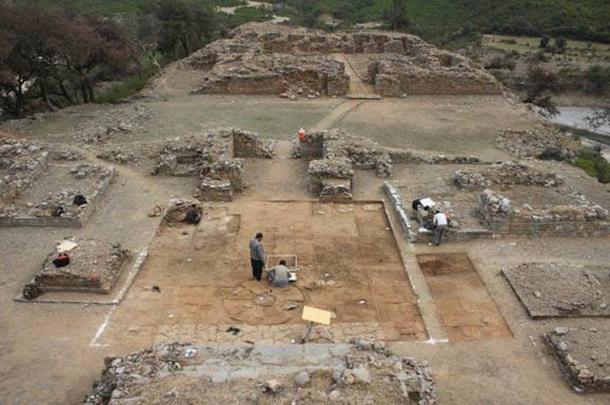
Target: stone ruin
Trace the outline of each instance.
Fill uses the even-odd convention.
[[[482,189],[494,186],[505,186],[518,185],[548,187],[556,187],[564,184],[564,179],[560,176],[554,173],[545,172],[539,171],[523,163],[519,162],[508,161],[490,165],[481,170],[460,170],[456,171],[453,177],[453,181],[459,188],[470,189]]]
[[[310,192],[320,196],[322,201],[352,201],[354,169],[374,170],[379,177],[388,177],[391,173],[391,161],[387,152],[376,143],[367,138],[350,136],[341,130],[333,130],[325,130],[308,134],[304,141],[298,141],[294,146],[292,154],[294,158],[314,158],[309,162],[308,171]]]
[[[23,297],[29,300],[34,299],[44,292],[55,291],[89,292],[93,293],[109,294],[120,276],[124,266],[130,255],[129,251],[122,248],[119,243],[109,244],[91,239],[77,241],[78,246],[68,252],[70,259],[70,264],[64,267],[57,268],[52,262],[58,254],[56,248],[47,256],[31,282],[26,285],[23,290]]]
[[[14,139],[0,139],[0,204],[4,205],[17,197],[20,193],[31,185],[47,168],[49,164],[49,150],[43,145],[33,142]]]
[[[533,319],[568,317],[610,317],[610,266],[557,263],[537,263],[526,263],[502,269],[502,273],[508,281],[529,315]]]
[[[380,344],[354,338],[353,345],[333,345],[321,344],[277,346],[210,346],[175,343],[162,344],[121,357],[106,357],[101,375],[83,402],[87,405],[115,405],[131,403],[151,403],[160,397],[172,402],[200,403],[204,394],[206,403],[240,404],[247,403],[416,403],[422,405],[432,405],[437,403],[436,387],[428,364],[409,357],[403,357],[391,354]],[[168,385],[175,388],[168,391]]]
[[[111,183],[115,173],[114,168],[85,163],[69,164],[64,163],[79,160],[83,155],[68,148],[54,146],[23,140],[5,139],[0,142],[0,172],[2,176],[0,180],[0,226],[52,226],[81,227],[92,213],[96,204]],[[73,198],[78,195],[83,195],[88,202],[83,205],[76,205]]]
[[[244,163],[243,158],[272,158],[274,143],[261,140],[256,133],[230,128],[213,130],[203,134],[174,139],[165,143],[160,154],[158,162],[152,174],[157,175],[182,176],[199,176],[200,182],[194,197],[204,201],[231,201],[235,192],[241,192],[244,188]]]
[[[577,392],[610,392],[610,348],[610,331],[606,330],[561,327],[558,327],[544,335],[545,340],[554,352],[565,374]]]
[[[477,209],[482,221],[495,233],[502,233],[524,235],[551,236],[564,236],[601,237],[610,235],[610,225],[608,211],[600,206],[589,201],[583,196],[576,193],[570,194],[574,203],[567,205],[555,205],[533,208],[526,204],[520,208],[513,208],[510,200],[497,192],[487,189],[479,195],[479,205]]]
[[[193,68],[204,71],[203,83],[195,93],[218,94],[297,94],[311,97],[324,96],[345,96],[349,89],[349,77],[346,73],[345,62],[335,54],[357,55],[364,67],[364,80],[374,86],[376,92],[383,96],[400,96],[404,94],[501,94],[502,88],[495,78],[467,58],[460,55],[440,50],[412,35],[387,32],[343,32],[335,33],[263,23],[247,23],[230,32],[228,39],[217,40],[191,56],[184,62]]]
[[[582,146],[576,138],[559,130],[555,127],[549,124],[541,124],[533,128],[526,130],[515,130],[509,129],[503,130],[496,139],[496,146],[500,149],[505,150],[519,158],[538,158],[544,160],[548,160],[567,161],[573,159]]]

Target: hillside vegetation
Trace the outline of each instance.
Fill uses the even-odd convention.
[[[573,39],[610,43],[610,1],[605,0],[410,0],[405,0],[406,8],[411,30],[428,40],[441,45],[452,41],[464,31],[477,31],[489,33],[536,36],[540,35],[563,36]],[[370,21],[381,21],[392,0],[268,0],[268,2],[288,6],[285,13],[290,15],[296,9],[306,9],[331,15],[335,18],[344,21],[346,25]],[[105,15],[137,13],[155,0],[18,0],[11,3],[34,3],[41,6],[54,5],[71,8],[81,13],[92,13]],[[244,4],[242,0],[191,0],[206,6],[214,5],[225,6]]]

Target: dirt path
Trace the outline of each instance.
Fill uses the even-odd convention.
[[[375,92],[373,86],[369,84],[364,82],[362,77],[360,77],[354,68],[348,57],[342,54],[335,54],[334,57],[338,60],[344,62],[345,66],[345,73],[349,76],[350,80],[350,85],[348,93],[348,98],[363,98],[367,99],[372,98],[380,98]]]
[[[353,111],[366,102],[358,100],[347,100],[340,104],[321,120],[310,129],[313,131],[318,131],[332,128],[336,127],[339,122],[346,117],[349,113]]]

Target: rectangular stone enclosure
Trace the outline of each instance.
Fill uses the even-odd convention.
[[[551,263],[526,263],[515,267],[503,269],[503,273],[531,318],[560,317],[601,316],[610,317],[610,267],[595,266],[570,265]]]
[[[427,335],[382,202],[350,204],[308,202],[245,202],[229,207],[203,207],[203,219],[198,226],[182,224],[162,225],[152,246],[148,258],[125,299],[115,314],[106,339],[121,339],[125,329],[133,328],[135,342],[140,345],[176,338],[200,342],[242,342],[246,341],[289,343],[305,328],[301,315],[304,304],[334,313],[329,332],[333,341],[342,342],[362,334],[388,341],[425,340]],[[247,244],[257,232],[264,232],[263,245],[268,255],[293,255],[298,257],[298,282],[283,289],[271,288],[264,274],[262,282],[253,281]],[[233,335],[225,331],[231,325],[242,331]],[[161,292],[157,294],[151,292],[152,285],[157,285]],[[229,221],[240,226],[225,226]]]

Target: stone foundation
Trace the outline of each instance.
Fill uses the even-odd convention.
[[[602,237],[610,235],[610,223],[608,219],[608,211],[597,205],[585,200],[573,205],[561,205],[538,209],[530,207],[525,207],[518,209],[512,209],[510,200],[490,190],[486,190],[481,194],[478,210],[484,224],[488,226],[494,233],[505,234],[558,237]]]
[[[65,184],[61,184],[43,197],[42,201],[35,202],[21,201],[28,198],[27,194],[23,195],[18,199],[14,199],[12,203],[0,208],[0,226],[65,227],[82,227],[93,213],[99,201],[109,187],[115,175],[115,168],[88,164],[82,164],[71,167],[69,176],[73,176],[68,189]],[[78,194],[83,195],[88,203],[79,207],[73,203],[73,199]],[[48,170],[53,171],[65,170],[65,167],[49,166]],[[57,212],[58,208],[63,208],[62,212]],[[40,180],[44,180],[43,176]]]
[[[507,186],[514,185],[518,185],[548,187],[556,187],[564,183],[564,179],[556,174],[543,172],[534,169],[526,164],[518,162],[503,162],[491,165],[479,171],[471,170],[462,170],[456,171],[453,177],[453,181],[459,188],[474,189],[486,188],[495,185]]]
[[[205,201],[232,201],[233,197],[233,189],[229,180],[216,180],[208,178],[204,178],[200,183],[194,195],[198,199]]]
[[[544,335],[546,341],[554,352],[571,383],[576,387],[579,392],[610,392],[610,364],[607,360],[610,356],[610,331],[593,329],[558,327]]]
[[[348,93],[350,83],[343,61],[333,58],[334,54],[357,54],[366,55],[369,64],[367,81],[375,86],[376,93],[385,96],[401,96],[405,94],[501,94],[502,87],[495,78],[463,56],[438,49],[413,35],[385,32],[331,33],[265,23],[248,23],[237,28],[225,39],[214,42],[187,58],[185,63],[191,67],[202,71],[203,80],[196,93],[231,94],[275,94],[294,97],[343,96]]]
[[[70,263],[67,267],[56,268],[52,262],[58,254],[56,250],[49,254],[32,281],[25,286],[23,295],[27,299],[32,299],[44,292],[51,291],[62,291],[85,292],[109,294],[121,274],[122,270],[130,255],[129,251],[121,248],[120,243],[110,245],[94,240],[79,240],[77,247],[68,252]]]
[[[240,158],[265,158],[269,159],[273,157],[274,142],[262,141],[256,133],[231,128],[213,130],[200,135],[169,141],[163,147],[154,174],[160,174],[176,176],[198,176],[202,179],[195,193],[195,197],[201,200],[214,201],[231,201],[234,193],[242,191],[245,187],[244,182],[244,161]]]

